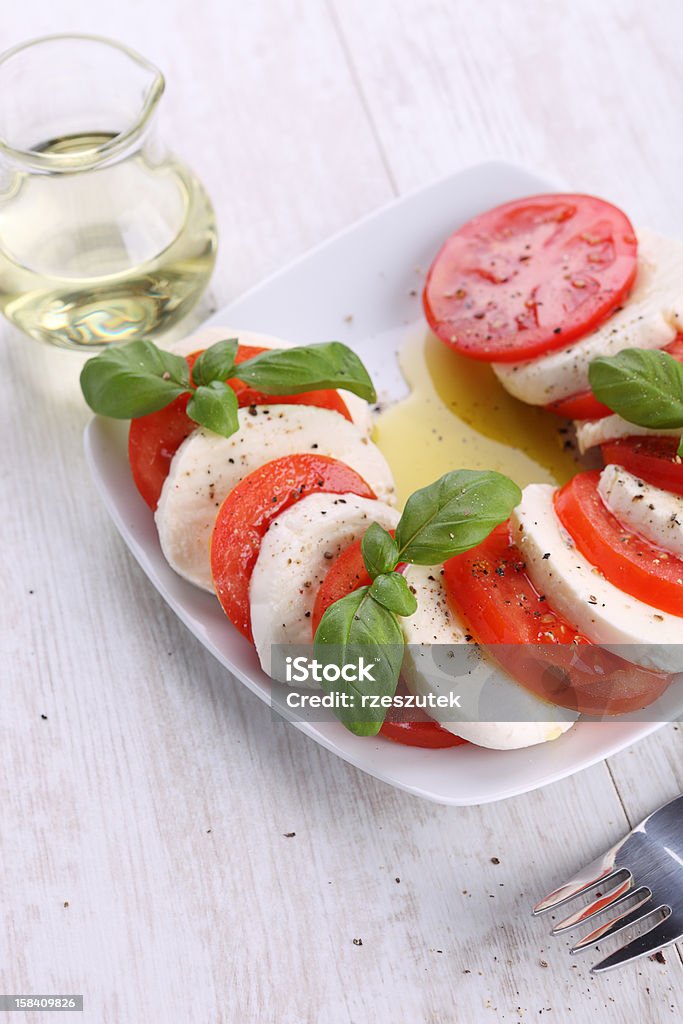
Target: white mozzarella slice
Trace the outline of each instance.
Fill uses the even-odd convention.
[[[339,393],[346,406],[354,425],[368,437],[371,436],[373,429],[373,417],[372,408],[368,402],[351,392],[341,389]]]
[[[636,281],[631,295],[624,305],[596,330],[566,347],[530,361],[493,364],[494,372],[507,391],[527,404],[544,405],[583,392],[589,388],[588,367],[591,360],[597,356],[613,355],[626,348],[660,349],[670,343],[683,325],[683,243],[644,230],[638,232],[638,267]]]
[[[418,645],[468,643],[466,629],[450,609],[442,579],[442,565],[430,566],[408,565],[404,573],[406,581],[413,592],[417,602],[417,610],[412,616],[402,617],[401,623],[406,643]],[[472,646],[471,651],[475,652],[476,648]]]
[[[293,505],[272,522],[264,538],[252,573],[249,591],[252,634],[262,667],[267,674],[272,675],[271,645],[308,644],[312,642],[311,615],[318,589],[334,557],[361,536],[372,522],[378,522],[386,529],[393,529],[398,522],[399,512],[381,501],[360,498],[354,495],[312,494]]]
[[[579,450],[582,454],[590,449],[608,441],[634,436],[681,436],[681,429],[651,429],[633,424],[615,414],[596,420],[575,421],[576,434]]]
[[[223,339],[236,337],[244,345],[269,349],[293,347],[294,343],[269,335],[230,328],[211,326],[202,329],[172,344],[169,349],[176,354],[186,356],[212,345]],[[372,431],[372,412],[369,403],[351,392],[340,389],[340,395],[345,403],[353,423],[369,437]]]
[[[683,670],[683,618],[662,611],[626,594],[604,578],[599,569],[584,558],[560,523],[554,511],[552,485],[534,484],[524,488],[522,500],[513,513],[511,520],[514,540],[523,554],[527,572],[537,590],[546,597],[549,605],[589,639],[610,649],[631,662],[667,672]]]
[[[660,489],[639,479],[620,466],[611,464],[603,468],[597,489],[606,506],[626,529],[640,535],[655,545],[683,559],[683,496]]]
[[[419,697],[439,697],[450,699],[451,693],[461,697],[461,708],[431,707],[426,712],[450,732],[480,746],[496,749],[512,749],[530,746],[557,738],[569,729],[578,717],[576,713],[544,701],[525,689],[481,653],[477,645],[471,643],[464,625],[449,607],[441,576],[441,567],[409,566],[404,574],[418,601],[416,614],[400,619],[406,643],[403,677],[410,692]],[[489,721],[490,716],[504,712],[510,717],[510,721]],[[452,645],[459,645],[455,658]]]
[[[212,590],[209,551],[211,533],[218,509],[229,492],[248,474],[269,461],[289,455],[311,453],[333,457],[355,469],[382,500],[394,501],[394,485],[391,472],[382,453],[358,428],[336,412],[311,406],[275,405],[239,410],[239,431],[227,439],[200,427],[185,440],[173,457],[169,474],[164,484],[155,516],[162,550],[169,563],[180,575],[206,590]]]

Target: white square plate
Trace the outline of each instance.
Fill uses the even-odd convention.
[[[274,334],[304,344],[336,337],[358,349],[375,380],[393,398],[406,392],[394,355],[421,316],[417,268],[426,268],[445,237],[462,222],[494,205],[525,195],[556,190],[556,184],[505,163],[486,163],[466,170],[398,200],[341,233],[251,290],[214,316],[210,323]],[[495,751],[469,746],[433,751],[401,746],[385,740],[355,737],[337,723],[296,723],[297,727],[329,750],[380,779],[419,796],[445,804],[462,805],[494,801],[543,786],[596,763],[657,729],[660,723],[624,721],[579,723],[558,741],[523,750]],[[235,676],[266,702],[270,702],[270,681],[261,670],[252,647],[230,625],[215,598],[182,580],[168,567],[161,553],[152,515],[134,488],[127,461],[127,424],[96,418],[87,427],[85,441],[87,458],[95,483],[119,532],[155,587],[195,636]]]

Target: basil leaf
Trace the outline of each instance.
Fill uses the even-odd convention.
[[[359,357],[345,345],[339,342],[329,342],[320,344],[264,352],[242,363],[234,369],[234,376],[256,389],[271,395],[296,394],[312,390],[338,388],[350,391],[369,402],[376,402],[376,394],[368,373]]]
[[[396,571],[376,576],[371,586],[369,593],[372,598],[390,611],[401,616],[410,616],[417,610],[417,601],[410,589],[404,576]]]
[[[197,386],[206,385],[213,381],[225,381],[231,376],[238,347],[238,340],[234,338],[219,341],[203,351],[193,365],[192,374],[192,379]]]
[[[164,407],[176,397],[189,389],[189,367],[184,358],[163,350],[148,341],[135,341],[124,345],[110,348],[90,359],[84,364],[80,377],[81,390],[87,403],[95,413],[115,418],[126,419],[147,415]]]
[[[667,353],[655,350],[626,349],[612,357],[598,357],[591,362],[589,368],[589,380],[593,392],[598,399],[623,418],[632,423],[649,428],[672,429],[683,425],[683,366]]]
[[[398,561],[398,548],[392,536],[379,524],[375,522],[368,529],[361,540],[361,550],[366,569],[373,579],[384,573],[390,573],[395,567]]]
[[[187,413],[195,422],[221,436],[228,437],[235,433],[239,429],[238,410],[238,401],[235,393],[225,382],[213,381],[206,385],[199,386],[195,389],[187,406]]]
[[[677,455],[678,457],[683,458],[683,437],[682,435],[677,451]]]
[[[463,470],[455,470],[446,474],[430,485],[415,492],[408,500],[395,532],[400,559],[418,564],[429,565],[443,561],[475,546],[488,536],[493,528],[507,519],[515,506],[521,499],[521,491],[513,481],[500,473]]]
[[[347,729],[358,735],[377,735],[386,715],[387,708],[363,702],[363,696],[393,697],[400,675],[404,647],[403,636],[395,615],[369,595],[370,587],[362,587],[332,604],[325,612],[316,631],[314,643],[316,658],[324,664],[337,666],[340,670],[348,666],[358,671],[364,666],[372,678],[346,680],[342,676],[335,682],[322,681],[323,688],[330,694],[349,694],[352,707],[335,706],[335,712]]]

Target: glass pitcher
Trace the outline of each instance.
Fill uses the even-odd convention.
[[[154,116],[165,82],[159,70],[130,49],[102,37],[80,35],[44,37],[21,45],[0,56],[0,312],[32,337],[70,348],[97,348],[110,343],[158,336],[188,313],[206,287],[214,266],[217,240],[213,208],[204,189],[192,172],[161,145],[154,131]]]

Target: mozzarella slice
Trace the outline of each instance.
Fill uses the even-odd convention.
[[[611,464],[603,468],[597,489],[606,506],[626,529],[639,534],[653,544],[683,559],[683,496],[660,489],[639,479],[620,466]]]
[[[590,449],[608,441],[634,436],[681,436],[681,429],[652,429],[632,424],[616,414],[596,420],[575,421],[577,441],[579,449],[582,454]]]
[[[182,443],[172,460],[169,475],[165,481],[155,515],[162,551],[173,569],[191,582],[212,592],[209,551],[211,533],[218,509],[229,492],[251,471],[274,459],[299,453],[313,453],[333,457],[347,464],[357,471],[381,499],[394,502],[394,484],[391,472],[382,453],[358,428],[336,412],[311,406],[273,405],[239,410],[239,431],[227,439],[200,427]]]
[[[249,592],[252,634],[262,667],[267,674],[272,675],[271,645],[292,644],[309,645],[312,641],[311,615],[318,589],[333,559],[346,547],[361,536],[373,521],[388,529],[394,529],[400,514],[385,502],[361,498],[354,495],[312,494],[293,505],[272,522],[264,538],[252,573]]]
[[[477,645],[469,642],[464,625],[450,609],[441,577],[441,567],[409,566],[404,573],[419,605],[414,615],[402,618],[401,623],[406,643],[403,677],[410,692],[420,697],[460,695],[462,708],[430,707],[427,712],[448,731],[480,746],[496,749],[510,749],[530,746],[557,738],[569,729],[578,717],[577,713],[543,701],[520,685],[482,654]],[[487,720],[505,712],[512,720],[505,722]]]
[[[269,349],[293,347],[293,343],[270,335],[224,327],[208,326],[168,346],[170,350],[176,354],[186,356],[212,345],[223,339],[237,337],[241,344]],[[370,404],[350,391],[340,390],[340,394],[347,407],[353,423],[369,437],[372,431],[372,414]]]
[[[683,243],[643,230],[638,233],[638,271],[633,291],[627,302],[596,330],[567,347],[531,361],[493,364],[494,372],[507,391],[524,402],[535,405],[542,405],[583,392],[589,388],[588,367],[591,360],[597,356],[613,355],[626,348],[661,349],[672,341],[683,322]]]
[[[623,592],[603,577],[599,570],[584,558],[558,520],[554,510],[552,485],[534,484],[526,487],[521,501],[511,517],[513,539],[523,553],[526,569],[534,585],[547,599],[550,606],[594,643],[601,644],[630,661],[643,666],[669,672],[683,671],[683,618],[659,610]]]

